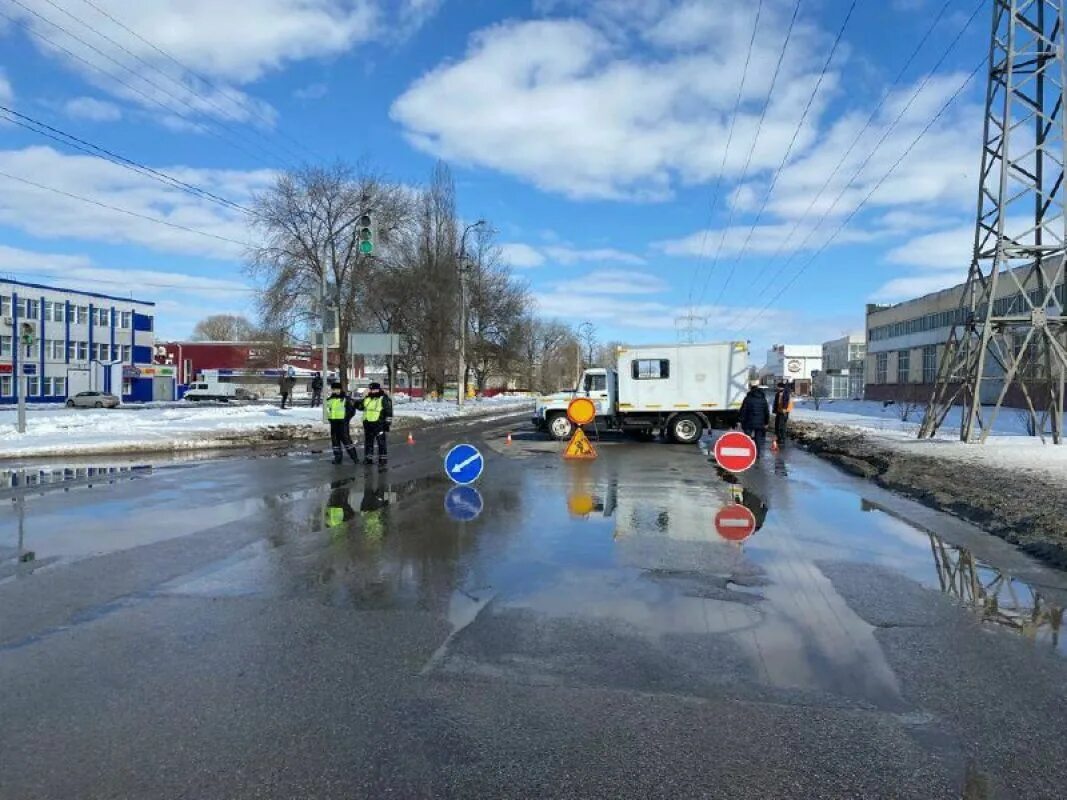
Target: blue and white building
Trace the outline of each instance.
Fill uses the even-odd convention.
[[[125,401],[174,400],[174,368],[155,365],[155,316],[152,302],[0,278],[0,405],[16,402],[15,380],[20,378],[28,402],[62,402],[81,391],[104,391],[118,395]],[[21,335],[31,330],[34,344],[23,345]]]

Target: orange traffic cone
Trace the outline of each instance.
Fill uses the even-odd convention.
[[[407,438],[407,444],[409,445],[413,445],[416,443],[412,432],[409,432]]]
[[[771,452],[779,452],[779,446],[777,438],[772,438],[771,447]]]
[[[511,445],[512,443],[512,435],[510,432],[507,434],[506,441],[506,445]]]

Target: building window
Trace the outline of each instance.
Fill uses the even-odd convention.
[[[12,355],[12,336],[0,335],[0,357],[6,357],[10,358]]]
[[[132,312],[122,311],[120,317],[120,323],[119,327],[127,330],[131,328],[132,324]]]
[[[121,345],[121,361],[132,363],[132,345]]]
[[[96,326],[106,327],[110,326],[110,310],[106,308],[95,308]]]
[[[38,303],[36,300],[26,299],[23,302],[23,313],[22,315],[24,319],[38,319]]]
[[[636,360],[632,361],[632,376],[634,380],[648,380],[665,379],[669,378],[669,361],[664,359],[651,359],[647,360]]]
[[[11,298],[8,296],[0,296],[0,317],[8,317],[12,315],[12,311]]]
[[[127,396],[132,394],[132,381],[128,379],[124,379],[122,383],[122,395]]]
[[[888,381],[888,353],[877,353],[876,358],[875,384],[886,384]]]
[[[71,341],[68,346],[69,359],[72,361],[84,361],[88,360],[88,343],[84,341]]]
[[[63,377],[44,378],[44,392],[45,396],[56,397],[63,397],[66,393],[66,379]]]
[[[62,302],[55,302],[46,300],[44,302],[43,319],[47,321],[64,322],[64,314],[65,304]]]
[[[79,325],[88,323],[89,314],[89,310],[88,306],[76,306],[72,308],[72,322]]]
[[[13,395],[13,380],[11,375],[6,374],[4,375],[0,375],[0,396],[8,397]]]
[[[30,376],[25,378],[26,392],[26,397],[40,396],[40,380],[38,376]]]
[[[111,360],[111,346],[105,343],[94,343],[94,359],[101,362],[106,362]]]
[[[898,352],[897,365],[897,383],[904,384],[910,382],[910,350],[901,350]]]
[[[49,360],[58,361],[64,360],[65,347],[63,340],[49,340],[45,339],[45,358]]]
[[[932,384],[936,382],[938,366],[937,359],[937,345],[932,345],[923,347],[923,383],[928,384]]]

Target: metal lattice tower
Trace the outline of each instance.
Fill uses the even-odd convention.
[[[936,387],[920,431],[920,437],[933,437],[954,404],[962,405],[961,440],[984,442],[1013,386],[1027,409],[1033,431],[1041,435],[1050,419],[1054,442],[1060,444],[1063,408],[1067,347],[1064,307],[1064,256],[1067,251],[1064,180],[1067,155],[1064,106],[1065,67],[1064,0],[993,0],[993,17],[973,259],[956,318],[939,367]],[[993,406],[983,420],[983,401]]]
[[[688,344],[692,344],[699,340],[703,341],[706,337],[706,329],[710,318],[705,315],[698,315],[694,311],[675,317],[675,321],[679,342]]]

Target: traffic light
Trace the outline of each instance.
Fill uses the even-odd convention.
[[[25,322],[21,324],[21,332],[20,336],[22,344],[25,346],[31,346],[35,343],[36,335],[34,324]]]
[[[359,252],[364,255],[371,255],[375,249],[373,224],[373,220],[371,214],[362,214],[358,223],[358,232]]]

